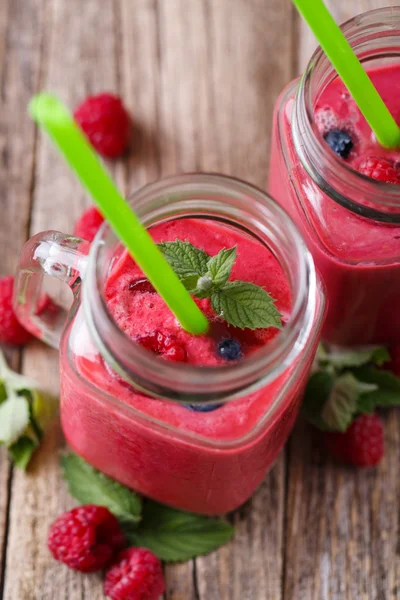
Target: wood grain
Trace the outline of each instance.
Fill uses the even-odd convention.
[[[26,109],[27,103],[37,84],[40,57],[42,0],[12,1],[4,0],[0,5],[0,197],[1,222],[0,233],[1,275],[12,273],[15,268],[19,251],[26,238],[29,215],[30,195],[34,157],[35,141],[34,128],[27,115]],[[2,448],[0,457],[0,598],[2,593],[6,551],[9,490],[11,472],[6,453]],[[17,370],[19,362],[19,352],[8,349],[6,353],[8,362]]]
[[[71,507],[73,502],[61,481],[58,460],[63,441],[60,429],[56,426],[37,455],[28,476],[16,471],[12,487],[12,499],[4,595],[5,600],[75,600],[79,598],[103,599],[101,578],[80,576],[57,563],[51,557],[46,546],[47,531],[52,521],[67,508]],[[47,6],[46,21],[38,28],[45,34],[44,51],[46,60],[42,68],[41,86],[57,93],[72,107],[85,96],[96,91],[116,89],[115,40],[115,26],[112,0],[102,0],[100,11],[97,0],[68,0],[54,0]],[[87,202],[79,186],[47,140],[40,136],[35,173],[31,233],[50,228],[57,228],[66,232],[71,231],[74,222]],[[48,386],[49,392],[58,393],[58,354],[38,343],[26,349],[24,357],[24,372],[33,376]],[[24,115],[27,97],[18,111]],[[21,29],[25,33],[31,30],[26,23]],[[19,139],[24,139],[21,132]]]
[[[1,270],[7,272],[15,268],[16,255],[27,234],[51,227],[70,232],[76,218],[89,201],[46,139],[37,135],[25,112],[30,95],[40,87],[57,92],[71,107],[91,92],[119,90],[136,121],[132,151],[125,160],[109,166],[123,189],[133,190],[161,176],[183,171],[206,170],[236,175],[265,188],[272,110],[276,97],[294,73],[304,68],[316,42],[296,17],[289,0],[146,0],[1,0],[0,5],[0,203],[4,225],[0,226]],[[400,432],[398,412],[393,411],[386,416],[386,458],[378,470],[354,472],[331,464],[304,423],[299,423],[288,447],[253,498],[232,517],[238,532],[233,542],[209,556],[166,568],[166,600],[400,600],[399,518],[400,474]],[[4,600],[99,600],[104,598],[100,576],[80,576],[52,560],[46,550],[45,539],[50,522],[73,503],[60,479],[57,454],[64,444],[60,428],[55,425],[26,475],[16,471],[12,477],[4,454],[0,454],[0,562],[5,566]],[[24,352],[22,364],[24,372],[44,382],[54,394],[58,389],[57,354],[35,343]],[[367,9],[385,5],[388,0],[328,0],[328,4],[339,22]],[[13,352],[9,357],[17,367],[20,355]],[[11,480],[11,499],[8,519],[8,487]],[[3,539],[8,521],[8,540]],[[6,558],[1,557],[7,541]]]
[[[1,567],[0,576],[0,593],[1,593],[3,573],[3,558],[5,553],[7,513],[9,497],[8,493],[10,472],[10,467],[5,450],[3,448],[0,452],[0,563]],[[7,195],[3,193],[7,191],[6,176],[6,165],[4,159],[8,142],[7,135],[5,130],[6,124],[4,117],[5,113],[4,99],[1,98],[0,109],[1,107],[0,120],[0,152],[2,159],[0,162],[0,200],[2,209],[7,210]],[[9,22],[9,2],[4,2],[0,4],[0,81],[4,81],[6,62],[6,48],[7,30]],[[10,241],[4,228],[0,228],[0,243],[2,255],[8,264],[12,261],[12,253],[7,250]],[[2,267],[3,274],[7,274],[7,264]]]
[[[399,511],[400,482],[399,477],[399,461],[400,417],[397,411],[391,411],[385,417],[386,457],[377,470],[346,470],[331,463],[305,424],[299,423],[289,445],[289,467],[284,600],[387,600],[400,598],[400,558],[398,549],[400,536]],[[385,6],[389,3],[384,0],[359,0],[349,3],[344,0],[329,0],[327,4],[338,22],[342,22],[366,10]],[[299,31],[298,73],[303,70],[316,45],[315,40],[305,24],[300,24]]]

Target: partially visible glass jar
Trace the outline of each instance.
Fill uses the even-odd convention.
[[[352,169],[328,147],[315,122],[314,108],[324,90],[337,76],[326,56],[319,48],[311,59],[302,78],[294,81],[284,90],[277,102],[274,115],[269,191],[288,212],[297,224],[313,256],[317,268],[325,285],[327,298],[327,314],[322,336],[328,342],[345,345],[368,344],[395,344],[400,342],[400,186],[370,179]],[[400,62],[400,6],[368,12],[354,18],[341,27],[366,69]]]
[[[317,281],[312,258],[292,221],[268,196],[247,184],[225,177],[206,175],[186,175],[161,181],[142,189],[131,198],[132,205],[146,227],[189,219],[208,219],[209,228],[215,222],[234,229],[268,247],[282,266],[292,296],[292,310],[281,333],[264,347],[238,363],[221,367],[201,367],[162,360],[146,350],[123,333],[109,313],[104,292],[110,270],[123,249],[106,223],[92,243],[89,256],[85,256],[86,246],[81,240],[55,232],[40,233],[26,244],[21,255],[16,296],[16,310],[23,324],[41,338],[60,348],[61,394],[61,416],[64,433],[73,449],[96,467],[126,485],[161,502],[183,509],[208,514],[224,513],[238,507],[251,495],[275,460],[292,427],[317,346],[324,309],[324,299]],[[74,301],[61,335],[60,320],[50,321],[39,307],[44,274],[59,278],[73,289]],[[222,405],[210,412],[188,411],[187,404],[217,403]]]

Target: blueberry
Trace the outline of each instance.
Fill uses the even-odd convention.
[[[186,408],[193,411],[198,412],[210,412],[215,410],[219,408],[224,404],[220,403],[217,403],[219,404],[194,404],[186,405]]]
[[[218,355],[228,361],[236,360],[242,357],[242,351],[240,342],[232,338],[228,338],[221,341],[218,345]]]
[[[328,144],[333,151],[341,157],[346,159],[349,155],[351,150],[353,147],[353,142],[349,134],[345,131],[337,129],[333,129],[325,135],[325,139]]]

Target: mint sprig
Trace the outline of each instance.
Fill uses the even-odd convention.
[[[7,448],[10,456],[16,466],[23,469],[27,467],[34,452],[37,448],[49,423],[56,411],[57,404],[54,399],[38,391],[38,384],[33,380],[11,370],[8,366],[3,355],[0,350],[0,444],[4,444]]]
[[[213,309],[217,315],[231,325],[242,329],[247,328],[252,329],[274,327],[279,329],[282,327],[280,314],[275,305],[275,301],[263,288],[252,283],[238,280],[229,281],[234,264],[237,257],[237,248],[222,249],[216,256],[210,256],[204,251],[185,241],[177,240],[173,242],[165,242],[158,245],[163,254],[188,291],[198,298],[210,298]]]
[[[226,543],[234,534],[233,526],[221,519],[209,518],[170,508],[150,500],[142,500],[137,494],[92,467],[77,455],[70,453],[62,457],[61,462],[64,478],[72,495],[82,504],[93,503],[107,507],[119,520],[128,544],[147,547],[161,559],[167,561],[184,561],[209,552]]]
[[[194,290],[199,278],[207,273],[208,267],[209,255],[202,250],[195,247],[191,244],[177,239],[175,242],[167,242],[158,244],[159,248],[181,281],[189,291]]]
[[[376,368],[381,366],[391,358],[385,347],[375,347],[346,350],[324,348],[321,344],[317,353],[314,370],[307,385],[303,403],[303,414],[309,422],[321,430],[344,432],[359,414],[372,414],[377,407],[385,407],[400,406],[400,379],[393,373]]]

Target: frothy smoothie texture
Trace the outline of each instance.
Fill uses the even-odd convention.
[[[83,318],[78,311],[62,353],[62,421],[65,434],[72,447],[96,467],[127,485],[162,502],[192,511],[214,514],[234,509],[247,499],[261,481],[278,454],[293,424],[301,394],[307,379],[317,340],[315,335],[287,369],[272,381],[253,392],[209,410],[149,397],[130,386],[107,365],[92,342]],[[211,322],[209,335],[195,336],[186,333],[127,253],[123,252],[110,269],[105,286],[104,296],[110,315],[127,337],[159,355],[155,361],[175,360],[184,368],[186,364],[224,369],[228,361],[217,351],[220,340],[233,339],[239,343],[241,355],[237,362],[247,360],[281,334],[275,327],[251,330],[232,327],[215,315],[208,298],[196,300]],[[184,239],[214,257],[221,249],[236,247],[237,255],[230,277],[263,286],[274,299],[284,327],[291,313],[293,300],[286,274],[273,254],[255,238],[229,226],[209,220],[187,219],[173,221],[151,228],[151,235],[157,243]]]

